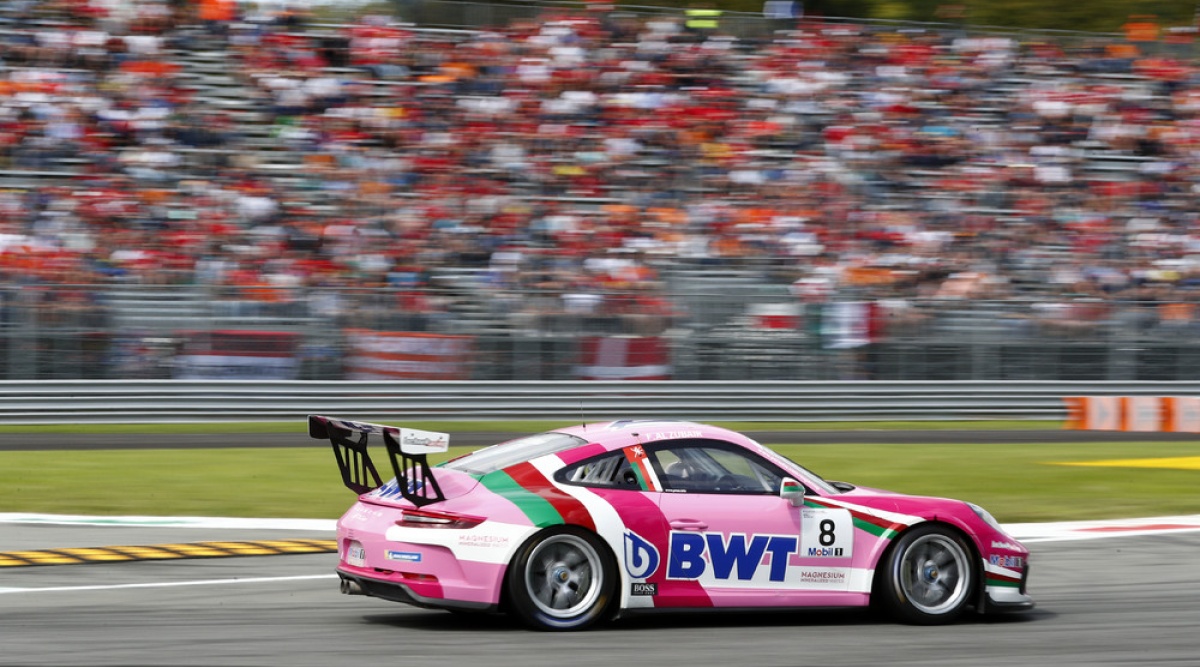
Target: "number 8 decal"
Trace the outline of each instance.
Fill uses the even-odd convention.
[[[803,508],[802,513],[801,538],[801,556],[808,558],[850,558],[853,554],[854,537],[853,520],[849,511],[844,509],[818,508]]]
[[[836,541],[835,529],[836,525],[832,520],[824,519],[820,523],[820,530],[819,541],[822,546],[832,546]]]

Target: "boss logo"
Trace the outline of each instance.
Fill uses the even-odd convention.
[[[636,596],[653,596],[657,595],[657,583],[631,583],[631,595]]]

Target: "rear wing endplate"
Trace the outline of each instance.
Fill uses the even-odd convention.
[[[445,497],[427,462],[427,454],[447,451],[449,435],[445,434],[310,414],[308,418],[309,435],[316,439],[328,439],[331,443],[344,485],[359,495],[371,492],[383,486],[383,482],[371,458],[368,448],[369,435],[381,436],[395,475],[399,493],[404,498],[418,507],[442,501]]]

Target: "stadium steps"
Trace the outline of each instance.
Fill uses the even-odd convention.
[[[201,290],[189,287],[173,288],[138,288],[130,286],[110,289],[105,295],[104,300],[109,309],[114,327],[120,330],[152,331],[156,332],[196,328],[209,328],[212,324],[212,314],[207,297]]]
[[[290,151],[274,138],[274,128],[264,107],[267,103],[263,94],[229,74],[232,56],[231,52],[207,50],[192,52],[176,51],[172,60],[181,67],[181,76],[199,104],[228,113],[237,121],[236,131],[242,136],[237,150],[253,168],[271,177],[299,172],[304,169],[302,157]],[[231,149],[227,156],[236,157]]]
[[[104,302],[108,308],[113,326],[117,330],[156,333],[220,329],[258,329],[285,330],[305,327],[310,321],[305,304],[298,304],[288,313],[271,314],[262,312],[262,303],[215,298],[203,288],[191,287],[118,286],[110,289],[104,294]]]

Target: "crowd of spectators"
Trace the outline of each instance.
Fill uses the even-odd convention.
[[[902,320],[912,300],[1035,300],[1037,315],[1065,334],[1118,299],[1162,306],[1160,324],[1191,325],[1200,279],[1200,167],[1200,80],[1190,59],[1169,56],[1162,45],[1085,39],[1059,44],[975,35],[963,30],[880,30],[808,19],[756,38],[687,29],[680,17],[565,10],[477,32],[428,32],[375,16],[338,27],[317,26],[301,12],[218,1],[59,0],[11,3],[0,31],[0,218],[0,285],[197,284],[265,302],[285,301],[301,289],[388,287],[398,296],[386,307],[435,315],[447,307],[442,296],[424,289],[439,270],[475,269],[497,310],[635,315],[652,332],[677,313],[662,287],[664,267],[757,268],[807,302],[843,297],[880,302]],[[190,64],[197,53],[221,53],[233,101],[199,85]]]

